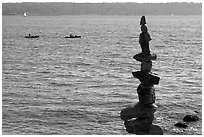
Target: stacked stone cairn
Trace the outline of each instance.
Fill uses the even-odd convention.
[[[157,107],[154,103],[155,103],[155,90],[154,85],[160,84],[159,83],[160,78],[156,76],[151,73],[152,64],[152,60],[156,60],[157,57],[156,54],[152,54],[150,53],[146,56],[145,57],[142,50],[142,53],[136,54],[133,58],[138,61],[141,62],[141,71],[132,72],[133,76],[138,79],[141,83],[139,85],[137,89],[138,96],[140,101],[133,106],[131,106],[126,108],[121,111],[121,115],[120,116],[124,123],[127,132],[139,135],[144,134],[151,134],[152,123],[154,118],[154,112],[156,111]],[[142,16],[140,23],[142,29],[146,23],[145,16]],[[142,49],[143,48],[142,46],[144,45],[141,45]]]

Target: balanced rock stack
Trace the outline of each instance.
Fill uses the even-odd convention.
[[[142,49],[142,53],[136,54],[133,58],[140,62],[141,62],[141,69],[140,71],[132,72],[133,76],[138,79],[141,83],[139,85],[137,89],[138,96],[140,101],[133,106],[131,106],[126,108],[121,111],[121,118],[124,122],[124,124],[128,133],[139,134],[137,135],[144,134],[163,134],[162,130],[159,126],[159,130],[157,125],[156,129],[155,130],[155,124],[153,127],[152,123],[154,118],[154,112],[156,111],[157,107],[154,103],[155,103],[155,90],[154,85],[160,84],[159,83],[160,78],[156,76],[151,74],[152,62],[152,60],[156,60],[157,57],[156,54],[151,54],[149,48],[149,42],[151,38],[147,30],[145,16],[142,16],[140,23],[142,32],[140,35],[139,42],[140,44]]]

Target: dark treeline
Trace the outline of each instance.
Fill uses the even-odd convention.
[[[174,3],[141,3],[143,4],[135,3],[82,3],[64,3],[60,2],[40,3],[24,2],[22,3],[3,3],[2,6],[2,14],[5,15],[21,15],[25,12],[29,13],[29,15],[89,15],[93,14],[100,15],[172,15],[170,14],[179,15],[201,15],[202,13],[202,4],[200,3],[189,3],[185,2],[179,3],[178,2]]]

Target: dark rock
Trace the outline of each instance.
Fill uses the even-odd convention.
[[[153,115],[148,118],[137,118],[133,123],[133,133],[138,135],[142,133],[143,134],[144,133],[148,134],[151,126],[152,124],[152,120],[153,122],[154,115]]]
[[[154,104],[146,104],[144,105],[139,102],[137,103],[133,106],[130,106],[122,110],[120,114],[121,119],[125,121],[129,120],[133,118],[144,117],[142,118],[147,118],[154,114],[155,110],[156,112],[157,106]]]
[[[155,98],[156,100],[155,93],[155,88],[152,86],[146,87],[141,84],[140,84],[137,89],[138,96],[139,98],[139,102],[142,104],[151,104],[155,103]]]
[[[198,111],[194,111],[196,113],[200,113]]]
[[[125,124],[124,122],[126,129],[126,130],[128,133],[139,134],[145,134],[149,133],[150,127],[151,127],[154,116],[154,115],[149,116],[151,117],[146,118],[142,118],[142,117],[134,119],[134,120],[125,121]]]
[[[141,64],[141,71],[144,71],[151,72],[152,65],[152,61],[142,61]]]
[[[130,121],[125,121],[124,124],[127,132],[129,133],[133,133],[133,129],[132,122]]]
[[[194,121],[198,121],[199,119],[199,117],[195,115],[186,115],[183,119],[183,121],[188,122]]]
[[[155,76],[147,72],[143,71],[135,71],[137,72],[132,72],[132,73],[134,77],[139,79],[140,81],[144,86],[148,87],[152,85],[158,85],[159,83],[160,78],[157,76]]]
[[[163,131],[161,127],[157,125],[151,125],[150,131],[149,131],[148,135],[163,135]]]
[[[134,54],[133,59],[134,59],[141,62],[143,61],[147,61],[156,60],[157,59],[157,55],[153,53],[151,53],[147,56],[145,56],[141,53],[139,53],[135,55]]]
[[[145,16],[142,16],[140,21],[140,25],[142,25],[146,24],[146,21]]]
[[[175,124],[174,125],[174,126],[179,127],[186,128],[187,126],[188,125],[184,122],[179,122]]]
[[[137,119],[135,120],[125,121],[124,126],[125,124],[126,130],[129,134],[130,133],[138,135],[163,135],[163,131],[160,126],[150,124],[149,122],[149,125],[146,121],[146,119]],[[151,119],[148,121],[151,121],[152,117]]]

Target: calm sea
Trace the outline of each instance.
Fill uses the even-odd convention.
[[[138,102],[138,98],[136,90],[140,82],[132,76],[131,72],[140,70],[140,62],[135,61],[132,57],[141,51],[138,41],[140,32],[140,16],[91,16],[30,16],[26,17],[20,16],[2,16],[2,134],[34,134],[43,135],[48,134],[79,135],[91,135],[95,134],[102,135],[128,134],[125,130],[123,122],[120,118],[120,111],[126,107]],[[153,64],[152,72],[161,77],[160,84],[155,86],[156,92],[156,102],[158,109],[155,113],[155,118],[153,123],[158,125],[164,130],[164,134],[171,135],[175,134],[190,135],[195,135],[202,134],[202,118],[197,122],[188,123],[189,127],[185,129],[175,127],[174,124],[181,121],[184,116],[188,114],[195,114],[196,110],[200,119],[202,114],[202,41],[202,16],[146,16],[147,24],[152,40],[150,44],[151,51],[157,54],[158,58]],[[78,39],[65,39],[64,36],[71,34],[83,36]],[[36,39],[29,39],[23,38],[28,34],[41,36]]]

